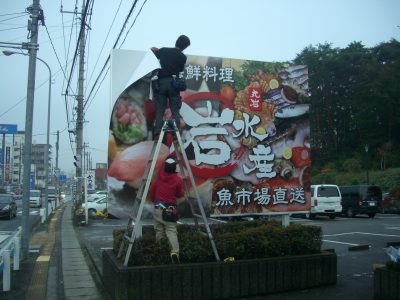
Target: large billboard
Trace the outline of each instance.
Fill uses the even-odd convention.
[[[185,148],[202,202],[207,214],[215,216],[270,214],[306,211],[310,210],[310,138],[308,89],[308,70],[306,66],[275,62],[266,62],[190,55],[183,72],[189,89],[181,93],[182,100],[180,128]],[[116,50],[112,53],[109,148],[108,153],[108,182],[110,193],[110,213],[121,214],[132,204],[137,190],[140,185],[153,143],[150,134],[154,120],[154,104],[151,100],[150,85],[152,71],[158,68],[158,61],[151,52]],[[173,146],[163,145],[158,158],[154,178],[163,160],[174,151]],[[183,200],[179,207],[184,212],[190,206]],[[172,117],[168,108],[164,118]]]

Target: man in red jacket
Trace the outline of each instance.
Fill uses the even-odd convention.
[[[154,226],[156,233],[156,240],[159,241],[166,236],[169,240],[171,251],[171,258],[175,263],[179,263],[179,244],[177,234],[177,227],[176,222],[171,222],[163,220],[162,213],[163,209],[172,207],[176,209],[177,203],[176,199],[184,196],[184,188],[183,181],[176,172],[176,162],[174,158],[170,157],[165,161],[163,169],[161,168],[158,174],[157,181],[152,184],[150,194],[153,196],[154,210],[153,216],[154,220]]]

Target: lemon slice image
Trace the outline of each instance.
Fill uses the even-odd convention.
[[[256,130],[256,134],[262,135],[266,133],[266,130],[262,127],[258,127]]]
[[[289,159],[292,157],[292,149],[288,147],[284,147],[282,156],[284,157],[282,158]]]
[[[242,119],[242,112],[238,110],[235,110],[234,113],[234,119],[237,120]]]
[[[275,89],[279,87],[279,82],[275,79],[271,79],[269,83],[270,89]]]

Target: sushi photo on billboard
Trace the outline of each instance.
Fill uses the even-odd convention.
[[[276,62],[267,62],[189,55],[183,74],[187,84],[187,91],[181,92],[182,104],[180,111],[181,118],[179,126],[185,149],[200,197],[207,215],[218,216],[266,215],[280,213],[309,211],[310,207],[310,180],[311,172],[308,82],[308,66]],[[108,182],[110,194],[109,211],[121,216],[129,215],[153,146],[152,133],[154,118],[154,103],[151,99],[150,86],[152,76],[159,63],[153,54],[139,51],[114,50],[112,56],[110,115],[110,125],[108,149]],[[167,156],[175,151],[173,145],[163,145],[158,156],[153,179]],[[179,207],[183,216],[191,208],[182,198]],[[171,111],[167,109],[163,118],[171,119]],[[151,210],[151,199],[147,199],[147,211]]]

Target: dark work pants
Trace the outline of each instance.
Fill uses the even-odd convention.
[[[182,104],[180,93],[176,91],[172,86],[171,82],[173,78],[167,77],[169,78],[162,78],[158,79],[159,83],[159,92],[155,93],[156,117],[155,127],[154,131],[154,135],[160,134],[163,123],[163,118],[166,108],[166,107],[169,100],[169,106],[171,110],[172,114],[172,118],[174,119],[177,126],[179,129],[179,125],[180,119],[179,110]]]

